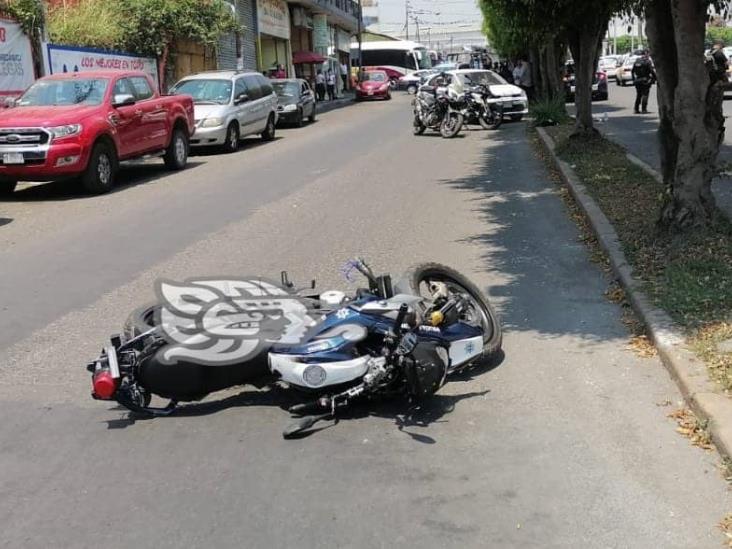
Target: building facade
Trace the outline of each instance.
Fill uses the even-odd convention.
[[[258,70],[257,44],[256,0],[226,0],[242,28],[241,32],[224,35],[220,38],[217,54],[217,65],[219,70]]]

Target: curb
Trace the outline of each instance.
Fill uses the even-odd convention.
[[[541,128],[536,128],[541,140],[567,185],[574,199],[588,219],[600,245],[607,255],[614,273],[623,287],[634,310],[644,323],[664,365],[678,386],[687,404],[701,421],[707,421],[707,428],[720,454],[725,457],[732,458],[732,399],[718,393],[715,384],[709,380],[705,364],[686,348],[682,331],[668,314],[654,306],[643,293],[641,282],[633,277],[632,269],[627,261],[615,229],[588,193],[571,167],[556,155],[554,140]],[[660,175],[644,162],[629,154],[628,159],[657,179]]]
[[[316,109],[316,114],[321,114],[329,112],[355,103],[353,94],[349,94],[344,97],[338,98],[332,101],[322,101],[318,102]]]

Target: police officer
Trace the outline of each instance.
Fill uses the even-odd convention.
[[[724,43],[722,40],[715,40],[707,62],[708,69],[710,74],[711,83],[713,84],[719,81],[726,81],[726,76],[728,64],[728,60],[723,51]]]
[[[642,113],[646,115],[650,89],[653,84],[656,80],[656,75],[655,70],[649,56],[648,50],[642,50],[640,55],[633,65],[632,72],[632,76],[636,90],[636,98],[634,108],[636,114]]]

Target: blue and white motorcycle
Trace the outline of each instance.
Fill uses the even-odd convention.
[[[180,402],[198,401],[213,392],[244,384],[260,387],[283,383],[310,396],[288,410],[300,418],[284,431],[285,438],[299,434],[321,420],[337,417],[338,410],[355,401],[377,396],[401,395],[410,398],[426,397],[438,391],[450,375],[493,357],[501,350],[502,332],[497,316],[483,293],[463,275],[448,267],[431,262],[411,267],[393,286],[390,275],[376,276],[362,259],[348,262],[345,275],[358,271],[368,280],[368,288],[358,289],[352,296],[340,291],[314,293],[315,282],[306,290],[295,290],[285,271],[277,284],[260,278],[241,280],[198,279],[182,284],[161,282],[158,303],[134,310],[121,334],[115,336],[97,359],[86,366],[92,374],[92,398],[117,402],[136,413],[160,416],[172,414]],[[166,407],[151,407],[152,396],[170,399]]]

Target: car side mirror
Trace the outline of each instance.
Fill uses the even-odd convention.
[[[250,101],[249,100],[249,95],[245,93],[240,93],[235,99],[234,104],[236,105]]]
[[[130,94],[116,94],[113,98],[113,107],[117,107],[133,105],[137,102],[134,96]]]

